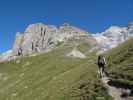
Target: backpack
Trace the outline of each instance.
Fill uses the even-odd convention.
[[[102,56],[98,61],[99,64],[103,64],[104,66],[105,62],[103,57]]]

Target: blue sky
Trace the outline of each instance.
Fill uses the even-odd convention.
[[[101,32],[108,28],[109,26],[113,25],[126,26],[129,22],[133,21],[133,0],[0,0],[0,53],[1,53],[9,49],[11,49],[14,41],[16,32],[23,32],[28,25],[33,23],[42,22],[47,24],[51,24],[59,26],[65,22],[67,22],[71,24],[82,28],[90,32],[96,33],[97,32]]]

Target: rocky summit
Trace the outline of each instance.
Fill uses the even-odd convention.
[[[0,62],[6,61],[8,60],[15,59],[18,57],[24,56],[28,56],[34,54],[44,53],[50,51],[54,48],[60,44],[64,43],[64,42],[76,39],[78,39],[81,41],[86,41],[92,44],[94,44],[92,48],[98,51],[98,54],[108,50],[117,46],[127,40],[131,37],[133,36],[133,22],[129,23],[127,27],[112,26],[108,29],[103,32],[95,34],[89,34],[89,32],[87,32],[81,29],[71,25],[67,23],[65,23],[62,25],[58,27],[57,27],[53,25],[48,25],[41,23],[30,24],[23,33],[17,32],[15,41],[12,49],[6,52],[0,56]],[[94,51],[93,49],[92,51]]]
[[[13,47],[13,53],[16,55],[27,55],[37,52],[42,52],[49,51],[49,50],[57,45],[58,45],[58,43],[62,42],[69,39],[73,37],[86,36],[88,35],[87,32],[84,31],[78,28],[71,26],[70,25],[65,23],[66,24],[64,24],[58,28],[55,26],[51,25],[47,25],[40,23],[36,23],[38,24],[33,24],[29,25],[27,29],[26,29],[24,33],[19,33],[19,31],[16,35],[16,39]]]

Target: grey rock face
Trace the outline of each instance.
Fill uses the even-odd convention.
[[[18,34],[16,35],[16,39],[15,43],[13,47],[13,51],[17,54],[19,54],[19,50],[21,50],[20,55],[25,55],[30,54],[34,52],[40,52],[51,47],[56,44],[57,41],[54,38],[57,33],[57,28],[54,26],[47,26],[43,24],[39,23],[37,24],[35,24],[29,25],[25,32],[22,34]]]
[[[17,33],[15,42],[13,47],[13,51],[15,55],[27,55],[38,52],[42,52],[44,51],[52,48],[56,46],[59,41],[65,41],[69,39],[69,38],[76,37],[83,35],[87,35],[87,32],[84,31],[75,27],[71,26],[67,24],[65,24],[62,26],[61,26],[58,28],[52,25],[45,25],[41,23],[36,23],[38,24],[33,24],[29,25],[27,29],[26,29],[24,33],[20,34],[21,33]]]
[[[133,23],[131,23],[126,27],[124,27],[112,26],[108,29],[101,33],[95,34],[93,36],[96,40],[100,49],[102,49],[102,51],[106,51],[117,46],[130,38],[132,38],[133,36]]]

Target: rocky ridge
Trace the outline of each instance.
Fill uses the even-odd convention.
[[[30,55],[34,53],[42,53],[47,52],[51,50],[58,45],[63,42],[68,41],[68,40],[73,38],[78,39],[82,37],[82,38],[86,37],[89,41],[90,38],[95,41],[95,40],[91,35],[90,37],[89,33],[83,30],[76,27],[70,25],[66,23],[59,27],[59,28],[53,25],[46,25],[42,23],[38,23],[34,24],[30,24],[23,33],[17,32],[16,37],[12,50],[11,49],[10,55],[9,54],[9,53],[4,53],[8,55],[7,58],[8,59],[15,59],[17,57]],[[3,57],[0,57],[0,60],[3,61]]]
[[[106,51],[117,46],[121,43],[127,40],[133,36],[133,23],[128,23],[130,24],[126,27],[111,26],[110,28],[101,33],[93,34],[93,36],[97,41],[99,47],[102,51]]]
[[[29,25],[27,29],[26,29],[24,33],[17,33],[15,42],[13,48],[13,52],[17,55],[26,55],[31,54],[35,52],[43,52],[49,50],[57,45],[58,45],[59,42],[62,42],[67,40],[73,37],[77,37],[85,35],[87,36],[88,35],[87,32],[84,31],[75,27],[68,25],[70,24],[65,24],[62,26],[61,26],[58,28],[52,25],[45,25],[41,23],[36,23],[38,24],[33,24]]]
[[[30,55],[36,53],[42,53],[47,52],[51,50],[59,44],[69,40],[70,39],[79,39],[86,40],[87,38],[87,41],[93,43],[93,44],[97,44],[94,48],[98,50],[98,54],[108,50],[115,47],[121,43],[127,40],[131,37],[133,36],[133,23],[128,23],[130,24],[126,27],[111,26],[111,27],[103,32],[95,34],[90,34],[87,32],[81,29],[70,25],[66,23],[62,25],[59,27],[57,27],[53,25],[46,25],[42,23],[38,23],[34,24],[30,24],[23,33],[17,32],[16,37],[12,50],[9,50],[10,52],[7,51],[7,54],[6,52],[0,56],[0,61],[6,61],[4,60],[14,59],[17,57]]]

